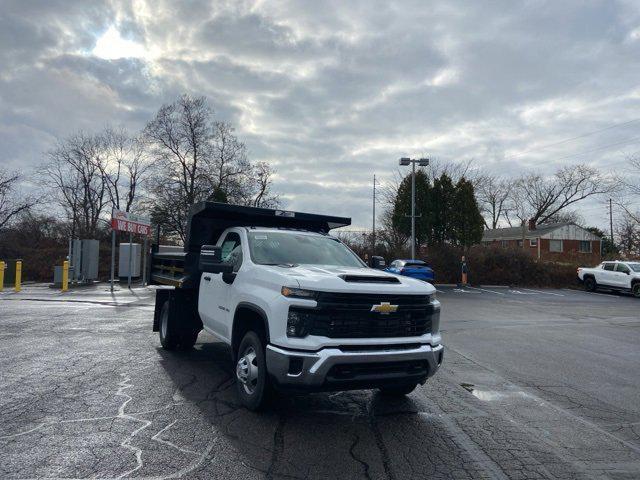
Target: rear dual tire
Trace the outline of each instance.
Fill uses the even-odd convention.
[[[161,310],[159,330],[160,342],[164,350],[190,350],[195,344],[200,330],[187,326],[180,327],[171,314],[171,310],[170,301],[166,299]]]

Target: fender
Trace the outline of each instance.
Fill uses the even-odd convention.
[[[268,322],[268,318],[266,312],[260,307],[254,304],[249,302],[244,301],[238,303],[234,312],[234,323],[232,327],[232,336],[231,340],[232,346],[234,341],[233,336],[233,332],[235,325],[235,321],[239,310],[243,308],[251,310],[260,316],[263,322],[267,338],[266,337],[267,343],[270,343],[270,334]]]

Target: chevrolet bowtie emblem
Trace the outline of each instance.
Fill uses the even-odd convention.
[[[377,312],[383,314],[387,314],[392,313],[397,311],[398,307],[398,305],[391,305],[390,302],[382,302],[378,305],[373,305],[371,309],[371,312]]]

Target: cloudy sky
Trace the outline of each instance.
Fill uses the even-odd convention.
[[[387,181],[395,175],[398,157],[423,155],[442,161],[473,161],[489,171],[513,176],[525,170],[550,172],[560,164],[588,162],[605,169],[624,168],[625,156],[640,150],[640,1],[490,1],[447,2],[301,1],[181,1],[1,0],[0,15],[0,164],[15,169],[35,168],[56,139],[80,129],[97,130],[109,124],[140,130],[162,103],[173,101],[182,92],[207,96],[219,119],[232,121],[254,160],[268,160],[277,170],[276,186],[287,208],[352,216],[356,226],[370,226],[372,173]],[[606,224],[606,211],[602,203],[589,202],[580,211],[590,224]]]

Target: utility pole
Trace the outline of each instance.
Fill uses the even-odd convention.
[[[373,214],[372,221],[372,256],[375,255],[376,237],[376,224],[375,226],[376,220],[376,177],[374,173],[373,178],[373,193],[372,216]]]
[[[399,160],[399,164],[402,166],[408,166],[410,163],[412,166],[412,185],[411,208],[411,254],[412,260],[415,259],[415,246],[416,242],[415,235],[415,217],[416,219],[415,210],[415,166],[417,162],[421,166],[429,166],[429,159],[427,158],[413,159],[404,157]]]
[[[610,227],[610,233],[611,241],[612,245],[614,243],[613,232],[612,210],[612,200],[610,197],[609,202],[609,207]]]

